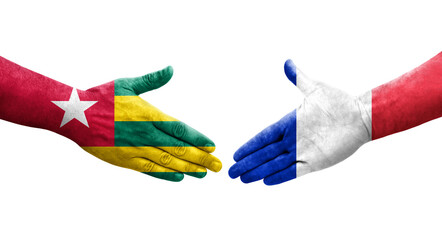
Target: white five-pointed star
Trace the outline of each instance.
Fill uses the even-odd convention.
[[[76,119],[86,126],[89,127],[84,111],[86,110],[96,103],[98,101],[80,101],[78,94],[76,89],[74,88],[72,91],[70,98],[68,101],[52,101],[53,103],[65,111],[65,112],[60,128],[75,118]]]

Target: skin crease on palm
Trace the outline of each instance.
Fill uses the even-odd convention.
[[[253,182],[264,178],[264,184],[271,185],[278,184],[312,172],[332,166],[346,159],[365,143],[371,140],[371,122],[369,109],[364,108],[364,102],[371,99],[370,92],[358,97],[354,97],[341,90],[329,86],[323,83],[309,79],[295,66],[291,60],[287,60],[284,67],[288,79],[298,87],[305,96],[304,101],[298,109],[293,111],[277,122],[262,131],[236,151],[234,158],[237,163],[230,168],[229,175],[233,178],[240,176],[244,183]]]

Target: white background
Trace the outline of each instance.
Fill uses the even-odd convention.
[[[170,183],[103,162],[82,151],[75,143],[47,131],[29,128],[0,121],[0,239],[296,239],[441,239],[442,195],[441,118],[414,129],[366,144],[347,160],[333,167],[277,186],[269,187],[260,182],[245,184],[227,177],[234,151],[263,128],[279,119],[300,104],[303,95],[286,78],[283,71],[284,61],[289,57],[309,76],[357,95],[394,78],[416,67],[441,51],[442,35],[441,1],[368,1],[364,4],[352,1],[224,1],[213,3],[206,1],[136,1],[77,1],[68,4],[57,1],[0,1],[0,55],[30,69],[80,89],[86,89],[117,78],[137,76],[171,65],[176,71],[171,81],[161,89],[145,94],[143,98],[169,114],[191,125],[211,138],[218,145],[215,155],[223,161],[224,167],[220,173],[209,173],[203,180],[187,177],[180,183]]]

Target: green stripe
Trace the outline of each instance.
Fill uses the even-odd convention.
[[[173,74],[173,67],[169,66],[161,70],[144,75],[139,77],[129,78],[124,78],[118,79],[114,81],[114,92],[115,96],[135,96],[161,87],[167,83],[171,78]]]
[[[142,172],[145,174],[158,178],[170,181],[178,182],[184,179],[183,173],[177,172]],[[198,178],[203,178],[206,176],[207,172],[184,172],[184,174]]]
[[[153,177],[170,181],[176,182],[180,182],[184,177],[182,173],[176,172],[143,172],[143,173]]]
[[[161,87],[167,83],[171,78],[173,74],[173,67],[169,66],[161,70],[144,75],[139,77],[129,78],[124,78],[118,79],[114,81],[114,92],[115,96],[135,96]]]
[[[204,178],[207,174],[207,172],[184,172],[184,174],[198,178]]]
[[[180,121],[174,121],[152,122],[148,121],[144,122],[138,121],[134,122],[124,121],[115,121],[115,146],[120,147],[138,147],[145,146],[168,147],[180,146],[189,147],[193,145],[178,139],[183,139],[183,137],[174,137],[169,134],[162,131],[157,128],[154,124],[161,123],[161,126],[168,126],[168,128],[172,129],[176,126],[180,126]],[[208,144],[202,138],[201,143],[203,145],[194,144],[198,147],[207,147],[215,144]],[[195,134],[188,131],[186,138],[193,138],[188,134]],[[195,135],[194,138],[196,138],[198,143],[199,136]]]
[[[133,90],[131,85],[130,78],[122,78],[114,81],[114,95],[117,96],[137,96],[137,95]]]

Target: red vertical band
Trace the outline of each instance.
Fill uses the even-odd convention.
[[[114,83],[111,82],[86,91],[78,90],[80,101],[96,101],[98,102],[84,112],[88,122],[89,127],[74,119],[61,127],[62,120],[66,112],[51,101],[68,101],[73,90],[73,88],[54,80],[20,66],[1,57],[0,58],[0,119],[23,125],[28,126],[46,129],[60,134],[69,138],[81,146],[114,146]]]
[[[372,140],[376,139],[411,128],[442,116],[442,51],[430,60],[413,70],[388,83],[380,86],[372,90]]]

